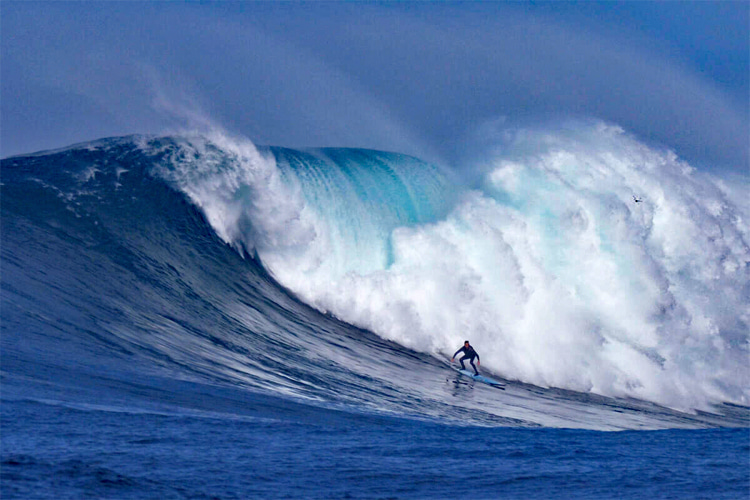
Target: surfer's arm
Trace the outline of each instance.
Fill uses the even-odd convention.
[[[455,352],[451,359],[451,361],[453,361],[457,355],[461,352],[465,350],[464,346],[463,348],[462,346],[460,349]]]

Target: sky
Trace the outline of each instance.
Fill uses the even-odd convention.
[[[7,157],[110,136],[133,134],[161,134],[217,126],[259,144],[298,147],[366,147],[410,154],[457,167],[481,145],[482,132],[500,123],[521,124],[592,118],[616,124],[643,140],[670,148],[696,166],[745,173],[750,172],[750,2],[680,2],[344,3],[12,2],[0,2],[0,156]]]

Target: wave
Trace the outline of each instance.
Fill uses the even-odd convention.
[[[460,174],[402,154],[358,149],[257,147],[246,140],[222,134],[107,139],[52,152],[3,160],[3,371],[9,373],[81,380],[78,370],[130,371],[129,380],[153,379],[176,370],[180,379],[200,378],[303,399],[489,425],[535,425],[638,428],[648,413],[651,426],[706,425],[713,417],[685,424],[685,416],[644,401],[682,410],[714,410],[723,403],[748,405],[748,339],[750,256],[744,186],[695,170],[668,151],[646,145],[618,128],[599,123],[558,128],[505,131],[499,149],[485,156],[480,182],[462,181]],[[447,358],[468,337],[480,353],[483,369],[511,382],[502,400],[480,387],[469,394],[445,378],[445,366],[434,357]]]
[[[225,242],[253,250],[276,280],[314,307],[415,350],[446,356],[467,337],[478,347],[484,366],[507,378],[543,386],[644,399],[677,408],[703,408],[718,401],[748,404],[748,327],[750,316],[750,249],[748,245],[747,208],[735,203],[737,189],[718,177],[697,171],[670,151],[646,145],[616,126],[591,122],[550,129],[505,130],[502,143],[483,163],[484,177],[476,186],[463,186],[436,167],[410,157],[374,151],[325,149],[298,151],[277,148],[257,149],[248,142],[220,136],[182,142],[160,165],[160,174],[192,197]]]

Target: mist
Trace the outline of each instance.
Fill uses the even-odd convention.
[[[748,4],[742,2],[651,4],[610,3],[577,5],[541,4],[247,4],[38,3],[2,2],[2,49],[0,154],[4,157],[115,135],[170,133],[213,123],[259,144],[299,147],[360,147],[399,152],[461,168],[484,147],[495,147],[493,136],[507,123],[549,122],[573,118],[594,118],[618,125],[642,140],[669,148],[694,165],[712,170],[748,173],[750,70]]]

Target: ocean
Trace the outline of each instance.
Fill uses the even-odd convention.
[[[498,154],[473,165],[469,176],[399,153],[358,149],[261,147],[224,133],[118,137],[2,160],[1,461],[1,498],[369,498],[747,498],[750,491],[750,375],[747,362],[750,315],[750,215],[743,184],[695,169],[670,152],[642,143],[619,128],[597,124],[555,131],[518,131]],[[503,390],[463,377],[447,362],[466,339],[479,351],[482,373],[506,383]]]

